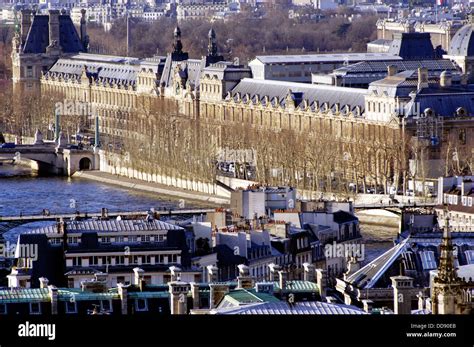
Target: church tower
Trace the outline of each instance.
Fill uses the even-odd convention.
[[[206,66],[219,62],[224,60],[224,56],[218,55],[218,50],[217,43],[216,34],[213,28],[211,28],[208,34],[208,50],[206,58]]]
[[[181,40],[181,31],[179,27],[177,26],[174,31],[174,39],[172,56],[172,60],[175,61],[180,61],[187,60],[188,58],[188,54],[187,52],[183,52],[183,46]]]
[[[432,310],[433,314],[461,314],[462,295],[461,280],[458,278],[454,260],[454,248],[452,243],[451,232],[449,226],[449,216],[446,219],[446,224],[444,228],[442,242],[440,246],[440,258],[437,276],[434,278],[432,296]]]

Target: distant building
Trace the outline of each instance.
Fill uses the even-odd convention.
[[[449,219],[451,230],[458,232],[470,232],[474,231],[474,176],[457,176],[455,177],[440,177],[438,184],[438,205],[435,209],[438,219],[440,225],[444,225],[447,219]]]
[[[253,78],[259,80],[273,80],[311,83],[311,73],[328,73],[339,67],[352,64],[363,61],[385,61],[402,60],[402,58],[389,53],[335,53],[333,54],[290,55],[258,56],[248,64],[252,71]]]

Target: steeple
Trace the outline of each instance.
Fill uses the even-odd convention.
[[[181,40],[181,31],[180,29],[177,25],[174,31],[174,36],[173,51],[171,54],[173,62],[174,61],[180,61],[187,60],[188,58],[188,53],[184,52],[183,51],[183,46]]]
[[[216,34],[213,28],[211,28],[208,34],[208,56],[217,56],[217,49]]]
[[[457,281],[457,272],[454,263],[454,249],[452,244],[451,233],[449,225],[449,218],[448,211],[446,211],[446,223],[443,231],[443,235],[442,242],[440,248],[440,261],[438,270],[438,274],[437,278],[440,283],[452,283]]]
[[[86,10],[81,8],[80,32],[80,35],[81,41],[84,47],[84,52],[86,52],[88,51],[89,41],[89,37],[87,34],[87,29],[86,14]]]
[[[206,58],[205,56],[206,62],[206,66],[219,62],[224,60],[224,56],[218,55],[218,52],[216,34],[212,26],[208,33],[208,50]]]
[[[182,50],[183,47],[181,41],[181,31],[179,27],[177,25],[174,31],[174,40],[173,49],[173,53],[177,54],[181,54],[183,53]]]

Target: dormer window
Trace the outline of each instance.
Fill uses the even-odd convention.
[[[7,313],[7,304],[0,304],[0,315],[6,315]]]
[[[77,312],[77,302],[74,300],[67,300],[66,303],[66,314],[76,314]]]
[[[29,310],[31,315],[40,315],[41,313],[41,307],[40,303],[35,302],[31,302],[29,305]]]
[[[135,300],[135,310],[139,312],[149,311],[148,310],[148,306],[147,299],[141,299],[139,298]]]

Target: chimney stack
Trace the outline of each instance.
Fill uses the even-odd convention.
[[[178,281],[180,281],[181,274],[181,270],[180,268],[175,266],[171,266],[169,269],[171,273],[171,282]]]
[[[139,286],[141,292],[143,290],[144,282],[144,270],[140,268],[137,267],[133,269],[134,275],[135,285]]]
[[[314,282],[316,281],[315,270],[315,266],[309,263],[305,263],[303,264],[304,270],[304,279],[305,281]]]
[[[38,279],[40,283],[40,288],[47,288],[48,286],[49,281],[48,279],[44,277],[41,277]]]
[[[239,271],[239,275],[237,279],[238,280],[238,284],[237,288],[244,289],[250,289],[254,287],[254,278],[250,276],[249,271],[249,267],[244,264],[240,264],[239,266],[238,264]]]
[[[210,289],[210,293],[209,308],[211,309],[215,308],[229,291],[229,286],[226,284],[222,284],[212,283],[210,284],[209,285]]]
[[[81,9],[80,31],[80,35],[81,41],[83,45],[85,53],[88,49],[88,43],[87,28],[86,13],[86,9]]]
[[[270,270],[270,281],[277,282],[279,281],[279,273],[277,273],[281,270],[281,266],[272,263],[268,265],[268,266]]]
[[[171,310],[171,314],[174,315],[178,314],[180,315],[187,314],[187,295],[190,290],[190,285],[184,282],[175,282],[168,282],[171,303],[170,306]]]
[[[440,86],[444,88],[447,87],[451,87],[452,83],[452,76],[450,72],[445,70],[440,75]]]
[[[128,313],[128,285],[126,285],[122,283],[118,283],[117,286],[118,292],[121,302],[121,314],[123,315],[127,315]]]
[[[317,269],[316,272],[316,282],[319,289],[320,297],[321,295],[321,300],[325,300],[326,295],[327,283],[327,271],[324,269]]]
[[[49,10],[49,45],[48,47],[50,52],[59,53],[60,51],[60,40],[59,17],[59,10]]]
[[[363,301],[362,299],[363,307],[364,311],[368,313],[371,313],[373,309],[373,302],[372,300],[364,299]]]
[[[397,66],[395,65],[390,65],[387,67],[388,75],[389,77],[394,75],[397,74],[398,70]]]
[[[394,290],[393,301],[394,299],[394,314],[411,314],[411,302],[412,300],[411,296],[411,292],[413,288],[413,278],[405,276],[395,276],[391,278],[392,282],[392,286]]]
[[[418,89],[427,88],[428,86],[428,72],[427,68],[420,68],[422,67],[418,68]]]
[[[190,284],[191,288],[191,292],[193,301],[193,309],[199,309],[200,307],[200,298],[199,287],[199,283],[193,282],[191,283]]]
[[[51,314],[53,315],[57,315],[58,313],[58,291],[57,287],[50,285],[51,286],[47,286],[51,303]]]
[[[214,265],[210,265],[208,266],[207,267],[208,279],[208,283],[218,282],[218,268]]]
[[[286,289],[287,287],[288,273],[285,271],[287,270],[280,270],[279,272],[278,270],[279,278],[279,286],[282,291]]]
[[[21,10],[21,41],[22,45],[24,45],[26,41],[27,37],[31,24],[31,17],[32,15],[31,10],[27,9],[23,9],[25,10]]]

